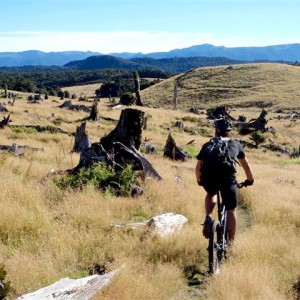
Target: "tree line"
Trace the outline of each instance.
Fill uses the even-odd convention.
[[[0,88],[8,87],[7,89],[16,91],[51,95],[52,96],[59,96],[62,87],[99,83],[99,89],[101,84],[105,84],[102,92],[98,91],[98,96],[106,97],[110,96],[119,96],[125,92],[133,92],[134,86],[132,76],[132,72],[122,69],[83,70],[83,71],[60,67],[26,66],[24,67],[0,68]],[[163,78],[167,78],[171,75],[160,70],[144,69],[139,71],[140,78],[153,78],[153,80],[141,80],[141,90],[157,82],[157,79]]]

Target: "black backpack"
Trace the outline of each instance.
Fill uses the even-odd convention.
[[[201,173],[204,178],[207,176],[210,177],[218,175],[227,175],[235,173],[236,161],[235,159],[229,156],[229,149],[228,144],[229,140],[224,140],[219,137],[214,137],[207,143],[205,149],[204,148],[203,164],[201,169]]]

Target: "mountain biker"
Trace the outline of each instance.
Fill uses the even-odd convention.
[[[236,208],[238,199],[235,164],[231,172],[225,172],[221,170],[205,170],[205,175],[204,173],[207,149],[209,143],[205,143],[197,156],[197,162],[195,172],[197,183],[206,190],[205,205],[206,217],[203,226],[203,235],[208,239],[212,226],[212,220],[211,215],[217,201],[217,192],[220,191],[227,213],[227,229],[230,243],[232,244],[235,238],[236,226]],[[228,148],[228,155],[242,166],[247,179],[243,182],[244,186],[249,186],[254,183],[254,179],[251,167],[245,155],[242,145],[236,140],[229,138],[232,127],[230,120],[223,118],[215,121],[215,136],[220,138],[222,141],[227,142]]]

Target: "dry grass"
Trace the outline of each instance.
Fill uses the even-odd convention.
[[[1,144],[18,144],[44,148],[40,153],[27,151],[24,157],[16,157],[9,153],[0,152],[0,208],[1,212],[0,227],[0,262],[4,262],[12,288],[10,299],[46,285],[66,276],[75,277],[85,276],[97,264],[106,265],[107,270],[122,269],[111,285],[97,295],[96,299],[293,299],[291,288],[300,274],[300,243],[299,166],[286,155],[260,149],[246,149],[254,170],[255,186],[241,190],[241,203],[245,209],[239,209],[239,230],[233,257],[224,264],[218,276],[207,279],[201,288],[188,288],[183,270],[191,265],[205,272],[207,264],[207,241],[201,236],[201,225],[204,215],[204,191],[195,184],[194,174],[195,158],[182,163],[162,158],[163,149],[170,127],[177,144],[195,154],[214,131],[204,115],[195,116],[183,110],[158,109],[143,107],[148,119],[148,127],[142,135],[158,148],[158,154],[146,155],[165,181],[147,180],[144,185],[145,194],[138,198],[118,198],[100,193],[90,186],[82,191],[61,190],[53,184],[52,179],[44,180],[50,169],[70,169],[78,164],[79,155],[70,153],[75,139],[69,135],[18,131],[7,128],[1,129]],[[244,80],[256,93],[243,96],[241,103],[252,102],[254,94],[266,92],[265,79],[274,91],[278,89],[277,84],[282,78],[290,78],[290,97],[282,102],[282,107],[294,107],[296,87],[293,82],[291,73],[297,78],[298,69],[289,65],[264,65],[234,66],[232,71],[225,67],[195,70],[198,75],[190,82],[184,80],[182,84],[189,85],[191,96],[197,83],[197,77],[209,74],[216,79],[208,85],[221,85],[221,73],[226,79],[226,72],[231,72],[231,79],[237,87]],[[58,108],[57,98],[52,98],[39,105],[28,104],[24,98],[16,101],[15,107],[8,107],[12,115],[12,124],[45,125],[57,126],[52,122],[57,118],[65,119],[73,123],[61,122],[58,126],[73,133],[85,114]],[[165,212],[173,212],[185,215],[189,221],[181,231],[164,239],[153,238],[143,229],[115,228],[110,225],[140,221]],[[277,129],[275,134],[267,133],[269,138],[292,149],[299,143],[299,121],[270,119],[268,125]],[[88,122],[87,127],[90,138],[94,143],[115,127],[114,123],[101,119],[98,123]],[[108,101],[104,99],[100,103],[100,115],[118,120],[121,110],[108,110]],[[248,118],[257,117],[260,112],[259,108],[240,109],[236,107],[230,113],[236,117],[243,113]],[[176,129],[171,125],[181,119],[190,131]],[[280,88],[280,97],[289,90],[286,84]],[[195,139],[194,146],[187,147],[185,143]],[[239,168],[238,180],[245,179]],[[175,176],[181,176],[182,182],[175,182]],[[268,117],[273,117],[278,114],[271,110]],[[200,131],[202,135],[192,135],[193,130]],[[270,79],[277,67],[276,77]],[[173,95],[166,90],[166,97]],[[240,70],[238,74],[232,74],[234,70]],[[256,73],[266,67],[265,72]],[[250,74],[242,69],[247,67]],[[235,130],[234,137],[239,137]],[[263,100],[265,96],[256,99]]]
[[[99,83],[95,84],[90,84],[81,86],[77,86],[67,87],[62,88],[63,91],[69,91],[70,95],[74,94],[79,98],[80,96],[89,98],[95,96],[95,90],[100,88],[101,84]]]
[[[274,64],[267,63],[263,64],[250,64],[227,66],[201,68],[197,68],[180,75],[175,76],[166,80],[159,84],[142,91],[142,95],[146,102],[152,105],[160,105],[164,107],[173,108],[173,92],[176,79],[178,82],[178,108],[183,109],[188,109],[194,106],[205,108],[214,107],[217,105],[226,105],[229,107],[254,107],[252,106],[292,109],[297,109],[299,106],[300,88],[299,90],[300,71],[299,67],[280,64]]]

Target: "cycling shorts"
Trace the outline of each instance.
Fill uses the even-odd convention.
[[[211,197],[217,194],[218,191],[220,191],[223,203],[224,203],[226,210],[231,210],[236,208],[237,207],[238,199],[237,184],[235,183],[231,183],[229,184],[220,184],[219,186],[213,185],[215,186],[203,185],[203,186],[205,190]]]

